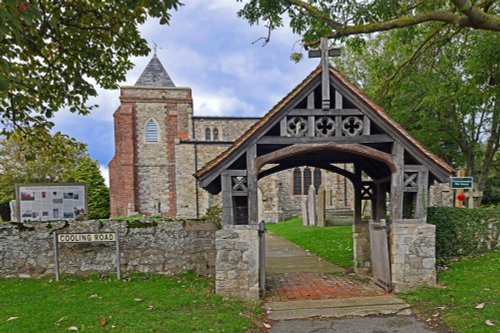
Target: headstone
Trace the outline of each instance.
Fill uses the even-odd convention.
[[[332,205],[332,190],[325,190],[325,197],[326,207],[331,207]]]
[[[323,185],[320,185],[318,189],[318,194],[317,203],[316,208],[317,206],[317,226],[320,227],[325,227],[326,223],[326,193],[325,189]]]
[[[315,189],[314,185],[311,184],[309,188],[308,197],[308,221],[309,225],[314,226],[317,224],[316,221],[316,198]]]
[[[127,208],[127,216],[131,216],[132,214],[132,204],[130,203],[128,203]]]
[[[10,206],[10,221],[13,222],[17,222],[17,215],[18,217],[17,210],[17,204],[16,200],[11,200],[9,204]]]
[[[306,226],[308,225],[308,210],[307,208],[308,204],[308,200],[306,196],[303,196],[302,199],[302,213],[303,225]]]

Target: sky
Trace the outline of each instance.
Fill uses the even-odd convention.
[[[290,54],[295,51],[300,51],[299,36],[293,34],[287,26],[272,33],[270,42],[265,47],[260,39],[268,34],[264,25],[250,26],[247,21],[237,16],[237,12],[243,5],[235,0],[189,0],[173,14],[169,25],[159,25],[159,19],[151,19],[139,28],[143,37],[148,41],[151,48],[156,44],[158,57],[177,87],[188,87],[192,88],[194,114],[216,116],[262,116],[298,84],[317,66],[319,59],[305,59],[297,64],[290,60]],[[56,114],[54,130],[63,132],[87,144],[91,157],[99,162],[105,179],[109,184],[108,165],[114,153],[113,113],[119,107],[119,90],[110,90],[98,89],[98,96],[88,103],[100,105],[89,116],[74,115],[67,111],[61,111]],[[148,57],[132,58],[135,68],[128,72],[126,82],[120,82],[120,86],[134,85],[151,58],[151,53]]]

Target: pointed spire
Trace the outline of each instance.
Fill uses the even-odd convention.
[[[164,87],[176,87],[158,58],[155,52],[152,58],[146,67],[137,81],[135,85],[136,86]]]

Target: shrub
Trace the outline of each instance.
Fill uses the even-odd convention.
[[[436,225],[436,255],[438,263],[446,262],[455,257],[467,256],[480,254],[488,251],[500,248],[499,233],[500,211],[500,207],[490,207],[469,209],[450,207],[430,207],[428,210],[428,223]]]

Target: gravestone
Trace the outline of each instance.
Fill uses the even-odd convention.
[[[332,190],[325,190],[325,197],[326,207],[331,207],[332,205]]]
[[[10,221],[13,222],[17,222],[17,216],[18,218],[17,209],[17,204],[16,200],[11,200],[9,204],[10,208]]]
[[[325,227],[326,223],[325,221],[326,219],[326,193],[325,189],[323,185],[320,185],[318,189],[318,195],[316,209],[317,207],[317,226],[320,227]]]
[[[309,224],[308,221],[308,211],[307,207],[308,205],[308,201],[306,196],[302,197],[302,213],[303,225],[306,226]]]
[[[314,185],[311,184],[309,188],[308,196],[307,201],[308,199],[308,214],[309,212],[308,219],[309,225],[314,226],[317,224],[316,217],[316,200],[315,189]]]

